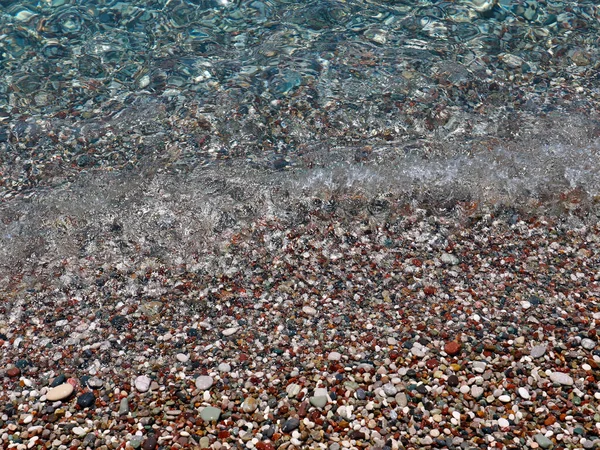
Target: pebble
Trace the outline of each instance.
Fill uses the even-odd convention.
[[[196,378],[195,384],[198,390],[208,390],[213,384],[213,378],[210,376],[200,376]]]
[[[21,372],[19,368],[15,367],[11,367],[13,368],[9,368],[6,372],[6,376],[7,375],[12,378],[19,376]]]
[[[474,385],[476,386],[472,386],[471,390],[471,394],[474,398],[478,398],[482,396],[484,392],[484,389],[480,386]]]
[[[587,350],[592,350],[594,349],[596,344],[595,343],[592,339],[587,338],[583,338],[585,339],[582,339],[581,344],[582,347]]]
[[[524,399],[528,400],[529,398],[530,400],[530,394],[528,390],[524,387],[519,387],[518,390],[519,395]]]
[[[452,342],[447,342],[444,347],[444,351],[450,356],[454,356],[458,354],[461,348],[460,344],[454,341],[450,341]]]
[[[472,363],[473,371],[479,373],[483,373],[485,370],[487,366],[487,365],[485,362],[481,361],[475,361]]]
[[[96,398],[94,394],[91,392],[87,392],[78,397],[77,402],[77,406],[78,404],[81,408],[85,408],[93,406],[95,403]]]
[[[128,398],[126,397],[124,397],[120,402],[118,414],[121,415],[125,415],[129,413],[130,409],[129,410],[129,405]]]
[[[329,353],[328,358],[329,361],[337,361],[341,360],[341,355],[339,352],[333,351]]]
[[[565,373],[556,371],[550,374],[550,378],[554,383],[558,383],[562,385],[566,385],[569,386],[573,385],[574,381],[572,377]]]
[[[200,413],[201,418],[205,421],[208,422],[218,421],[219,418],[222,412],[219,408],[211,407],[213,406],[209,406],[204,408],[203,408],[201,412]]]
[[[498,418],[498,424],[500,428],[507,428],[511,425],[510,424],[508,420],[504,418],[500,418],[499,420]]]
[[[552,441],[542,434],[539,433],[534,436],[535,440],[540,447],[545,449],[550,448],[554,445]]]
[[[87,382],[87,384],[90,388],[97,389],[101,388],[103,385],[104,384],[103,381],[96,377],[91,377]]]
[[[308,315],[312,315],[310,316],[316,315],[317,311],[316,309],[310,306],[304,306],[302,309],[303,312]]]
[[[152,382],[152,381],[148,376],[144,375],[139,375],[135,380],[134,384],[136,388],[139,392],[147,392],[149,389]]]
[[[218,369],[221,372],[227,373],[231,371],[231,365],[228,363],[224,362],[219,364]]]
[[[283,433],[288,433],[294,430],[298,427],[300,423],[299,419],[295,418],[289,418],[285,423],[282,428]]]
[[[532,347],[530,352],[530,356],[533,358],[539,358],[545,354],[546,352],[547,346],[545,345],[538,345]]]
[[[179,353],[176,355],[176,359],[180,362],[185,363],[189,360],[189,356],[185,354],[181,353]]]
[[[64,383],[51,389],[46,393],[46,397],[48,401],[55,401],[62,400],[68,397],[73,393],[74,389],[72,385],[68,383]]]
[[[232,335],[236,333],[237,332],[239,328],[237,327],[229,327],[231,328],[224,329],[222,332],[223,335],[227,337]]]
[[[242,406],[243,411],[247,413],[253,413],[257,408],[259,403],[257,399],[253,397],[247,397],[243,403]]]

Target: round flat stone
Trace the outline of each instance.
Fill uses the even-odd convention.
[[[213,378],[209,376],[200,376],[196,378],[196,382],[195,382],[197,389],[202,390],[206,390],[210,388],[213,384]]]
[[[46,396],[47,400],[52,401],[56,401],[64,399],[68,397],[73,393],[74,389],[72,385],[68,383],[64,383],[55,387],[54,387],[47,392]]]
[[[458,386],[459,382],[459,378],[455,375],[453,374],[448,377],[447,382],[448,386],[453,387],[454,387]]]
[[[450,356],[454,356],[458,354],[460,350],[460,344],[454,341],[450,341],[452,342],[447,342],[444,347],[444,351]]]
[[[219,363],[218,369],[220,372],[224,372],[227,373],[231,371],[231,365],[228,363],[224,362],[220,364]]]
[[[180,362],[184,363],[188,361],[189,360],[189,356],[185,354],[181,353],[179,353],[176,355],[176,359]]]
[[[134,383],[136,388],[139,392],[146,392],[149,390],[152,380],[148,377],[144,375],[141,375],[136,378]]]

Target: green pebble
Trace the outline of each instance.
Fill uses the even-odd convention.
[[[200,414],[202,419],[207,422],[211,422],[216,421],[218,420],[222,412],[219,408],[217,408],[209,406],[203,409]]]
[[[542,434],[536,434],[534,437],[535,441],[537,442],[540,447],[545,449],[554,447],[552,441]]]

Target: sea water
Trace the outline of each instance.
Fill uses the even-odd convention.
[[[174,264],[199,259],[210,245],[218,245],[251,221],[273,217],[291,224],[316,218],[385,221],[419,208],[446,214],[547,214],[595,218],[599,189],[598,90],[600,8],[593,1],[433,0],[296,1],[280,0],[194,0],[130,1],[0,1],[0,263],[3,274],[26,273],[28,267],[63,258],[93,258],[100,263],[135,254]]]

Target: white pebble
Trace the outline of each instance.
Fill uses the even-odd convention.
[[[341,359],[341,355],[339,352],[333,351],[334,352],[330,352],[328,356],[328,360],[333,361],[338,361]]]
[[[151,379],[148,377],[144,375],[139,375],[135,380],[134,384],[136,388],[139,392],[144,392],[148,391],[151,383]]]
[[[498,421],[498,424],[500,428],[506,428],[510,425],[508,420],[504,418],[500,418]]]
[[[528,391],[525,387],[520,387],[519,389],[518,387],[518,392],[521,397],[526,400],[530,398],[530,395]]]

